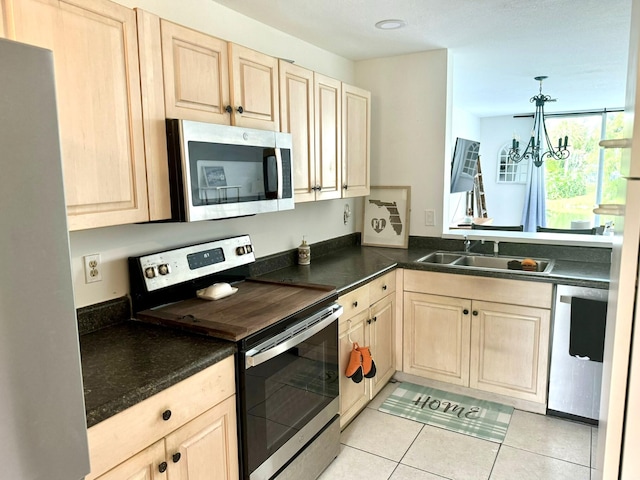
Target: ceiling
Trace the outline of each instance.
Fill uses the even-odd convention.
[[[624,99],[631,7],[631,0],[268,0],[212,0],[240,13],[353,61],[445,48],[452,52],[454,105],[479,117],[533,112],[529,98],[538,93],[539,85],[533,78],[540,75],[548,76],[542,91],[559,101],[547,105],[546,110],[559,112],[623,107]],[[404,29],[384,31],[374,28],[374,23],[384,19],[402,19],[408,23]]]

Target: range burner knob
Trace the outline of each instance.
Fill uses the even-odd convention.
[[[170,273],[171,272],[170,268],[168,264],[162,264],[158,266],[158,273],[161,275],[166,275]]]
[[[236,251],[237,255],[243,255],[247,252],[244,246],[240,246],[236,248]]]
[[[153,267],[147,267],[144,272],[146,277],[150,279],[155,277],[156,275],[155,271]]]

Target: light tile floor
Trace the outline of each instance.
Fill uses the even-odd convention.
[[[515,410],[504,441],[500,444],[426,425],[410,420],[380,412],[376,409],[398,385],[389,383],[342,433],[340,454],[324,472],[318,480],[513,480],[590,480],[593,476],[597,431],[595,427],[562,419]]]

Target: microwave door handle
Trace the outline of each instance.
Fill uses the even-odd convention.
[[[277,198],[282,200],[283,196],[283,169],[281,153],[281,148],[275,148],[276,165],[277,171]]]
[[[296,346],[319,332],[338,319],[343,312],[343,308],[339,307],[333,311],[331,315],[309,328],[292,337],[286,341],[275,346],[269,349],[255,354],[250,351],[245,354],[245,368],[248,369],[259,365]]]

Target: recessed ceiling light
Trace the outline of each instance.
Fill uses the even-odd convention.
[[[402,28],[408,24],[404,20],[394,19],[386,19],[388,20],[383,20],[376,23],[375,26],[376,28],[385,30],[389,30]]]

